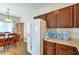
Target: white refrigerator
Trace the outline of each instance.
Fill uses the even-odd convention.
[[[30,53],[32,53],[32,24],[33,23],[29,22],[28,21],[26,29],[26,33],[27,45],[27,51]]]
[[[32,51],[32,55],[42,55],[43,53],[43,40],[45,36],[45,32],[47,31],[46,25],[46,21],[39,19],[35,19],[34,21],[33,19],[32,26],[32,39],[31,43],[32,47],[31,45]]]

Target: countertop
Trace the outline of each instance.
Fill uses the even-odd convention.
[[[67,40],[61,40],[48,38],[49,39],[44,39],[47,41],[54,42],[62,44],[64,44],[76,47],[78,50],[79,52],[79,39],[74,39],[76,38]]]

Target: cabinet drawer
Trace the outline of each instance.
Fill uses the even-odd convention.
[[[47,41],[46,44],[47,45],[51,46],[55,46],[55,44],[56,43]]]
[[[74,49],[75,47],[70,46],[62,44],[58,44],[57,42],[56,47],[56,48],[60,48],[61,49],[70,51],[74,51]]]
[[[68,52],[68,50],[64,50],[60,48],[58,49],[56,49],[56,54],[59,55],[76,55],[77,53],[69,50]]]

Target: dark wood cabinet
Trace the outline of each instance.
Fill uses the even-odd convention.
[[[60,48],[58,49],[56,49],[56,55],[74,55],[74,52],[70,51],[69,52],[66,50],[64,50]]]
[[[53,42],[45,41],[44,39],[44,43],[43,48],[44,46],[43,53],[45,55],[78,55],[79,54],[77,48],[72,46],[61,44]]]
[[[57,13],[58,12],[54,11],[47,14],[47,24],[48,28],[56,28],[57,26]]]
[[[46,25],[48,29],[47,19],[47,15],[45,14],[42,15],[34,17],[34,19],[41,19],[45,21],[46,21]]]
[[[56,43],[56,55],[77,55],[78,51],[77,51],[76,47],[71,46],[67,45],[61,44]]]
[[[73,26],[73,20],[74,22],[73,15],[73,7],[71,6],[67,7],[66,7],[52,12],[47,14],[47,22],[48,28],[72,28]]]
[[[46,49],[47,51],[47,46],[46,42],[48,41],[43,40],[43,55],[46,55],[47,54]]]
[[[52,46],[47,45],[47,52],[46,50],[47,53],[45,54],[49,55],[53,55],[54,53],[53,54],[54,50],[53,52],[54,48],[52,48]]]
[[[72,15],[73,13],[73,12],[72,8],[73,10],[72,6],[68,6],[70,7],[66,7],[58,10],[58,16],[57,27],[60,28],[69,28],[73,27],[72,23],[73,19]]]
[[[55,45],[54,47],[55,43],[51,42],[44,41],[44,47],[43,51],[44,55],[55,55]]]
[[[43,20],[47,21],[47,17],[46,16],[48,15],[44,14],[39,16],[34,17],[34,19],[38,19],[39,18]]]
[[[79,3],[71,6],[66,7],[53,11],[49,13],[44,14],[36,17],[34,17],[34,19],[39,18],[40,18],[46,21],[47,23],[47,28],[75,28],[73,27],[78,28],[79,26]]]
[[[51,42],[47,42],[47,48],[46,46],[47,52],[46,50],[47,54],[48,55],[55,55],[55,43]]]
[[[74,27],[79,27],[79,4],[75,4],[77,5],[74,5]]]
[[[43,16],[42,14],[39,18],[43,20],[47,21],[47,18],[45,13]]]

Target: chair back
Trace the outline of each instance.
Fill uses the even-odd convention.
[[[5,41],[5,34],[0,34],[0,41]]]
[[[8,40],[16,41],[17,37],[17,33],[12,33],[8,34]]]

